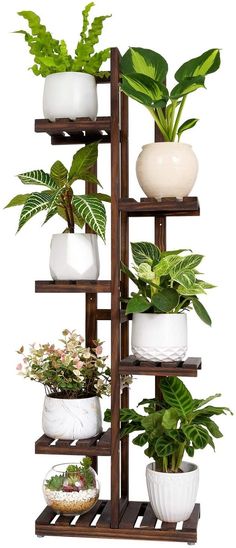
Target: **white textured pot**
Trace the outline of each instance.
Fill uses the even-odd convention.
[[[138,157],[136,165],[136,172],[139,183],[146,196],[158,199],[165,197],[174,197],[181,199],[189,194],[196,180],[198,169],[198,161],[190,145],[186,144],[169,142],[163,143],[153,143],[142,146],[142,151]]]
[[[94,280],[98,278],[100,269],[97,238],[97,234],[54,234],[51,239],[50,260],[49,266],[51,275],[54,280]]]
[[[152,508],[156,516],[162,521],[171,522],[185,521],[189,518],[193,510],[196,500],[199,482],[199,470],[197,465],[183,461],[181,465],[182,473],[166,473],[155,471],[155,463],[150,463],[146,469],[146,475],[148,494]]]
[[[85,439],[98,435],[102,430],[102,420],[100,403],[100,399],[96,396],[88,398],[74,399],[63,399],[49,396],[45,396],[42,420],[42,425],[44,433],[49,437],[55,439],[69,440],[80,439]]]
[[[180,361],[184,359],[187,348],[187,319],[186,314],[162,314],[140,313],[133,313],[131,345],[133,354],[140,359],[151,361],[160,361],[164,362],[175,361]]]
[[[88,117],[94,120],[96,119],[98,107],[97,100],[97,90],[95,77],[89,74],[77,72],[62,72],[48,75],[45,79],[43,102],[43,108],[44,116],[51,121],[54,122],[56,118],[68,118],[72,120],[83,117]]]

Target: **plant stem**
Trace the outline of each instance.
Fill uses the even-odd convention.
[[[71,188],[69,188],[66,192],[65,196],[65,200],[67,212],[69,220],[68,226],[69,230],[70,233],[74,233],[74,216],[72,206],[72,198],[73,194]]]
[[[152,109],[147,107],[149,111],[154,119],[157,125],[160,130],[160,131],[164,138],[166,142],[170,141],[169,136],[166,131],[164,127],[162,125],[158,116],[158,114],[155,109]]]
[[[173,130],[171,137],[171,139],[174,143],[177,132],[180,120],[184,106],[186,101],[187,95],[185,95],[182,99],[181,103],[179,107],[178,114],[177,114]]]
[[[174,123],[174,119],[175,113],[177,102],[175,99],[173,102],[172,100],[172,106],[170,120],[169,129],[170,141],[172,141],[174,140],[172,136],[173,129]]]

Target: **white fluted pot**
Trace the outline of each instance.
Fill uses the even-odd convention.
[[[100,268],[99,259],[97,236],[96,234],[54,234],[51,239],[50,256],[49,268],[53,280],[96,280],[99,276],[99,272]]]
[[[171,361],[182,361],[185,357],[187,349],[187,317],[185,313],[177,314],[165,314],[143,313],[134,313],[132,321],[132,330],[131,345],[133,354],[139,359],[150,361],[170,362]]]
[[[101,412],[100,399],[96,396],[88,398],[74,399],[63,399],[50,396],[45,396],[42,420],[42,425],[44,433],[49,437],[55,439],[69,440],[80,439],[86,439],[98,435],[102,430],[102,417]]]
[[[168,522],[176,522],[188,520],[193,510],[196,500],[199,481],[199,470],[197,465],[183,461],[181,465],[182,473],[166,473],[155,471],[155,462],[149,464],[146,469],[146,477],[149,499],[153,510],[155,514],[160,520]]]
[[[97,90],[95,77],[89,74],[78,72],[60,72],[58,73],[48,75],[45,80],[43,99],[43,107],[44,117],[53,122],[58,118],[68,118],[72,120],[83,117],[88,117],[94,121],[96,118],[98,109]]]
[[[143,146],[141,152],[138,157],[136,165],[136,172],[138,181],[142,189],[147,197],[152,197],[158,199],[165,197],[174,197],[181,199],[189,194],[192,189],[196,179],[198,170],[198,161],[195,154],[192,149],[191,145],[180,143],[168,142],[162,143],[152,143]]]

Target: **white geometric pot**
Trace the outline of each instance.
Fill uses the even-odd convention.
[[[151,361],[160,361],[164,362],[175,361],[182,361],[186,355],[187,347],[187,318],[186,314],[174,314],[134,313],[132,321],[132,330],[131,345],[133,354],[140,359]]]
[[[199,470],[197,465],[183,461],[180,468],[184,471],[181,473],[167,473],[155,471],[155,462],[149,464],[146,469],[146,477],[149,499],[153,510],[156,516],[162,521],[171,522],[185,521],[189,518],[193,510],[196,500],[199,481]]]
[[[98,107],[97,100],[97,90],[95,77],[89,74],[77,72],[62,72],[48,75],[45,79],[43,102],[43,107],[44,117],[53,122],[58,118],[68,118],[72,120],[83,117],[88,117],[93,120],[96,119]]]
[[[193,186],[197,176],[198,168],[198,161],[190,145],[186,144],[170,142],[146,144],[142,147],[142,151],[138,157],[136,165],[136,172],[139,184],[147,197],[152,197],[159,199],[166,197],[174,197],[181,199],[189,194]]]
[[[54,234],[51,239],[50,256],[49,268],[53,280],[94,280],[98,278],[100,269],[98,249],[97,236],[96,234]]]
[[[44,433],[49,437],[55,439],[69,440],[80,439],[85,439],[98,435],[102,430],[102,420],[100,403],[100,399],[96,396],[88,398],[74,399],[63,399],[49,396],[45,396],[42,420],[42,425]]]

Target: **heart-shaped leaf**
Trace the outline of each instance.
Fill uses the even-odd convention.
[[[172,311],[178,304],[179,300],[179,298],[178,294],[176,290],[171,288],[165,288],[161,289],[156,293],[152,296],[152,304],[159,310],[164,313]]]

